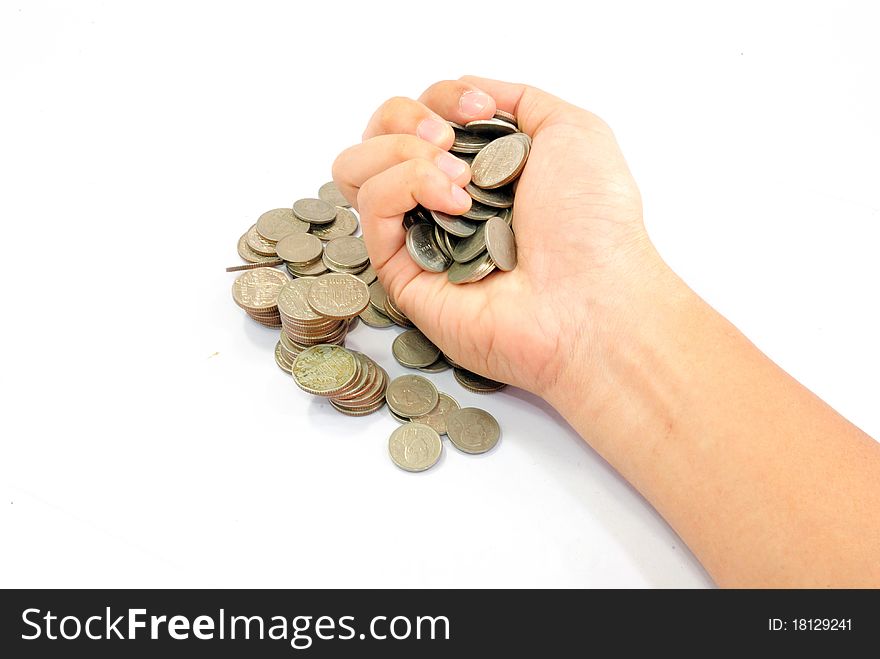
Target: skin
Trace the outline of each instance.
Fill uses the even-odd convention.
[[[467,77],[433,84],[419,99],[391,98],[369,120],[362,142],[339,154],[333,169],[335,183],[360,213],[368,250],[382,283],[410,319],[449,356],[470,370],[530,391],[546,399],[606,459],[649,500],[682,537],[719,585],[735,587],[880,587],[880,446],[779,368],[684,283],[659,256],[644,228],[640,194],[609,127],[597,116],[529,86]],[[449,283],[445,274],[423,272],[409,257],[401,224],[403,213],[417,204],[454,214],[465,212],[471,203],[462,189],[471,176],[466,164],[447,153],[454,137],[445,119],[460,123],[493,116],[496,108],[515,113],[521,130],[533,137],[532,150],[517,188],[514,222],[519,262],[515,270],[460,287]]]

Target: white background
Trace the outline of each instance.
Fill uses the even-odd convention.
[[[300,392],[272,360],[277,333],[249,321],[230,299],[236,240],[261,212],[316,193],[338,151],[357,140],[373,109],[390,95],[418,95],[430,82],[467,73],[530,82],[596,112],[612,124],[643,192],[648,230],[673,268],[783,366],[869,433],[880,437],[878,314],[880,187],[880,50],[871,3],[710,3],[439,2],[33,3],[3,1],[0,11],[0,221],[4,230],[0,514],[0,586],[412,586],[547,586],[706,587],[712,582],[667,524],[545,404],[517,390],[482,398],[461,390],[447,371],[433,380],[465,405],[482,405],[500,420],[504,436],[496,452],[471,458],[446,445],[440,465],[418,476],[399,471],[387,458],[387,437],[397,425],[386,412],[352,420]],[[358,327],[348,344],[372,354],[395,376],[405,371],[389,355],[394,331]]]

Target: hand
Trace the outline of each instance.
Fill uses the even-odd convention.
[[[603,338],[628,308],[627,297],[660,261],[644,232],[640,195],[610,129],[599,117],[531,87],[471,77],[432,85],[419,99],[393,98],[382,105],[369,122],[361,143],[344,151],[334,162],[333,177],[340,190],[360,212],[366,245],[381,282],[408,317],[454,361],[475,372],[544,395],[559,381],[578,346],[578,370],[590,367],[589,355],[608,348]],[[497,108],[516,114],[520,129],[532,137],[530,157],[517,185],[513,224],[518,250],[518,265],[513,271],[496,273],[474,284],[451,285],[445,273],[423,272],[407,253],[402,215],[417,204],[456,215],[469,209],[470,199],[462,187],[470,180],[468,165],[447,152],[455,136],[445,120],[461,123],[492,117]]]

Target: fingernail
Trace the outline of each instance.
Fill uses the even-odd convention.
[[[417,136],[436,145],[443,145],[446,141],[451,131],[451,127],[446,123],[433,118],[428,118],[421,121],[417,128]]]
[[[465,171],[467,166],[465,162],[455,157],[448,153],[442,153],[437,160],[437,167],[453,180],[459,177]]]
[[[468,193],[463,189],[454,184],[451,187],[452,198],[457,207],[468,208],[471,203],[471,199]]]
[[[459,108],[463,114],[473,116],[479,115],[489,104],[491,99],[486,93],[478,91],[467,91],[460,97]]]

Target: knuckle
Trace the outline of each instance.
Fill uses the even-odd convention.
[[[411,99],[401,96],[396,96],[387,100],[381,107],[379,111],[379,122],[383,127],[392,125],[409,106],[413,102]]]

